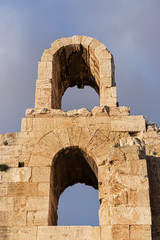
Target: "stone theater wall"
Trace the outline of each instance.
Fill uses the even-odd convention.
[[[115,70],[113,57],[103,44],[96,40],[85,36],[75,36],[71,38],[59,39],[52,44],[50,49],[45,50],[38,65],[38,77],[36,84],[35,109],[26,109],[26,116],[22,120],[21,133],[8,133],[0,135],[0,164],[7,164],[9,169],[0,173],[0,239],[11,240],[43,240],[71,239],[82,240],[139,240],[160,239],[160,222],[159,218],[160,192],[160,129],[154,124],[147,124],[143,116],[130,116],[130,108],[118,106],[116,92],[116,85],[114,75]],[[57,210],[59,197],[64,190],[76,183],[84,183],[98,190],[100,206],[99,213],[99,227],[83,226],[57,226]],[[93,87],[100,97],[100,106],[96,106],[91,112],[85,108],[66,112],[61,110],[61,100],[66,88],[76,86],[81,89],[86,85]]]

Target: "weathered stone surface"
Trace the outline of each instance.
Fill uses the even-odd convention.
[[[63,226],[55,227],[51,226],[53,227],[38,227],[38,235],[37,240],[48,239],[59,239],[64,240],[62,239],[69,240],[72,238],[72,239],[81,240],[100,240],[100,231],[99,227],[81,226]]]
[[[28,183],[23,183],[19,182],[21,183],[8,183],[7,194],[9,196],[36,196],[37,194],[37,183],[32,183],[26,182]]]
[[[46,183],[39,183],[38,186],[38,196],[47,196],[45,197],[49,196],[50,185],[50,181],[49,183],[44,182]]]
[[[48,223],[48,211],[31,211],[27,212],[27,226],[41,226],[45,225],[45,227]]]
[[[32,167],[32,175],[31,182],[39,182],[41,183],[45,182],[49,182],[50,180],[50,171],[51,171],[50,167]]]
[[[102,43],[92,38],[84,36],[76,36],[69,38],[59,39],[52,44],[50,49],[46,49],[38,65],[38,78],[36,82],[35,108],[26,110],[26,116],[22,120],[21,133],[0,134],[0,164],[8,164],[9,170],[0,172],[0,239],[15,240],[69,239],[84,240],[147,240],[151,239],[158,240],[160,235],[160,219],[159,215],[160,203],[160,130],[155,124],[148,124],[142,116],[130,116],[130,109],[126,107],[118,107],[115,78],[115,69],[113,56]],[[99,212],[99,227],[81,226],[70,226],[57,227],[57,211],[59,199],[63,191],[68,187],[80,182],[99,190],[100,207]],[[61,109],[61,100],[67,88],[72,87],[84,88],[85,85],[92,87],[100,95],[100,106],[94,107],[91,112],[84,108],[66,112]]]
[[[151,229],[150,225],[135,225],[134,227],[134,225],[130,227],[130,239],[133,240],[150,240],[152,239],[151,234]]]
[[[26,201],[26,209],[29,211],[48,211],[49,205],[49,201],[48,197],[41,197],[35,196],[37,197],[28,197]]]
[[[23,240],[21,239],[30,240],[37,240],[37,227],[9,227],[3,226],[5,227],[0,227],[0,239],[3,240]]]
[[[12,168],[10,169],[6,172],[1,172],[0,175],[0,182],[16,182],[14,183],[19,182],[29,182],[29,181],[31,177],[31,168],[29,167],[25,167],[23,168]]]
[[[151,215],[149,207],[148,208],[146,207],[110,207],[110,210],[111,224],[116,225],[114,224],[119,224],[119,223],[128,225],[137,224],[146,224],[150,225],[151,223]]]
[[[1,211],[0,214],[0,226],[26,226],[26,212],[21,212],[17,211],[11,212],[13,211]]]

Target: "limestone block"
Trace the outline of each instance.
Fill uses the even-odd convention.
[[[93,38],[85,36],[82,36],[81,44],[88,50],[88,47],[91,42],[93,39]]]
[[[63,43],[62,43],[61,39],[58,39],[51,44],[50,52],[52,55],[55,54],[56,51],[62,47],[63,47]]]
[[[48,53],[44,51],[44,52],[41,58],[41,62],[52,62],[53,56],[51,53]]]
[[[125,107],[119,106],[121,107],[110,107],[109,110],[109,115],[112,116],[129,116],[130,114],[130,108],[126,107]]]
[[[100,226],[109,225],[111,224],[110,211],[110,209],[107,202],[103,202],[103,205],[100,206],[99,213],[99,222]]]
[[[67,128],[68,132],[68,133],[70,144],[72,147],[73,145],[76,146],[77,145],[78,147],[79,143],[80,137],[82,129],[80,128],[75,128],[69,127],[71,128]]]
[[[31,118],[22,118],[21,125],[21,132],[27,132],[25,131],[29,132],[33,130],[33,119]]]
[[[102,77],[107,76],[111,76],[112,72],[112,67],[111,60],[107,59],[106,62],[104,59],[102,63],[102,61],[100,61],[100,72],[101,76],[104,76]]]
[[[100,158],[102,156],[106,156],[108,152],[108,150],[110,146],[108,142],[106,141],[101,144],[93,148],[90,147],[93,145],[88,145],[87,148],[88,152],[90,152],[94,158]]]
[[[40,154],[38,155],[36,152],[34,155],[34,152],[31,156],[30,160],[28,164],[30,166],[34,166],[32,167],[38,166],[42,166],[47,167],[52,165],[52,161],[54,156],[56,153],[53,153],[53,156],[51,157],[44,156]]]
[[[126,224],[130,225],[137,224],[146,224],[150,225],[151,223],[151,217],[150,208],[148,207],[110,207],[110,213],[111,223],[112,225],[119,224]]]
[[[14,206],[14,198],[12,197],[0,197],[0,210],[1,212],[6,211],[12,211]]]
[[[72,44],[72,37],[68,37],[70,38],[61,38],[60,41],[62,42],[63,46],[67,46],[71,44]]]
[[[49,182],[50,180],[50,167],[32,167],[32,175],[31,182]]]
[[[14,199],[14,211],[24,211],[26,208],[26,198],[28,197],[22,196],[16,196],[12,199]]]
[[[96,39],[94,39],[90,42],[89,47],[89,51],[91,48],[92,51],[97,48],[97,47],[101,45],[101,43]]]
[[[64,240],[62,239],[68,240],[72,239],[81,240],[100,240],[100,229],[99,227],[83,226],[57,226],[41,227],[42,226],[38,227],[38,235],[37,240],[50,239],[57,239]]]
[[[58,138],[59,140],[59,141],[64,148],[67,147],[71,146],[70,145],[68,133],[68,130],[65,128],[58,128],[60,129],[56,129],[54,132]]]
[[[52,62],[39,62],[38,65],[38,79],[52,79]]]
[[[97,157],[96,155],[95,160],[97,164],[97,166],[99,166],[104,165],[107,160],[107,156],[103,155],[105,156],[101,155],[103,156]]]
[[[81,44],[82,36],[73,36],[72,39],[72,43],[75,44],[80,45]]]
[[[2,211],[4,212],[0,212],[0,226],[25,226],[26,224],[26,212],[18,212],[20,211],[16,212],[8,211]]]
[[[151,226],[149,225],[132,225],[130,228],[130,239],[133,240],[150,240],[152,239],[151,234]]]
[[[0,151],[1,155],[14,155],[19,156],[21,153],[21,147],[22,149],[21,145],[16,145],[10,146],[6,145],[8,146],[0,146]]]
[[[85,127],[81,129],[81,133],[79,141],[79,147],[83,149],[84,149],[89,142],[92,137],[93,136],[95,132],[94,129],[92,130],[89,128]]]
[[[122,240],[130,240],[129,233],[129,225],[116,225],[112,226],[102,226],[101,229],[101,240],[119,240],[117,239]]]
[[[38,132],[45,132],[54,131],[52,130],[56,129],[55,123],[57,122],[55,120],[57,119],[53,119],[39,118],[34,118],[33,121],[33,131]],[[31,118],[26,118],[29,119]]]
[[[97,129],[97,130],[92,137],[87,146],[88,151],[92,150],[97,147],[104,143],[104,142],[108,142],[109,140],[109,135],[107,131],[103,131],[103,129],[101,130],[102,129]]]
[[[107,52],[108,52],[108,51],[105,45],[101,43],[101,44],[94,49],[94,52],[97,57],[97,58],[101,58],[101,56],[104,51]]]
[[[100,228],[100,240],[113,240],[112,233],[112,226],[110,225],[106,226],[108,225],[104,225],[103,227],[103,224]]]
[[[0,145],[4,146],[4,141],[7,141],[9,145],[12,144],[12,145],[16,145],[19,139],[21,134],[19,133],[6,133],[4,134],[0,134]]]
[[[7,194],[7,183],[0,183],[0,197],[8,195]]]
[[[145,131],[146,127],[145,124],[145,120],[143,116],[127,116],[117,119],[112,119],[111,124],[111,131],[125,131],[132,132],[132,131],[134,132]]]
[[[117,88],[112,86],[111,89],[111,97],[116,98],[117,98]],[[128,115],[130,115],[126,113],[128,113],[128,109],[130,108],[124,107],[120,107],[119,111],[122,113],[120,114],[124,113],[122,114]]]
[[[91,116],[91,115],[90,111],[85,108],[80,108],[82,109],[77,109],[65,112],[67,113],[65,114],[69,117],[78,116],[85,116],[86,117]]]
[[[9,171],[5,172],[0,172],[0,182],[29,182],[29,180],[31,177],[31,168],[29,167],[25,167],[21,168],[11,168],[7,170]]]
[[[17,162],[18,157],[19,157],[21,156],[12,155],[14,156],[10,155],[1,155],[0,158],[0,164],[4,164],[4,163],[8,165],[10,167],[17,167],[18,163]]]
[[[36,240],[37,238],[36,239],[37,231],[37,227],[9,227],[3,226],[5,227],[0,227],[0,239],[3,240],[7,240],[5,239],[10,240]]]
[[[92,115],[97,117],[98,116],[105,116],[103,115],[109,116],[109,108],[106,106],[97,106],[93,108],[92,111]]]
[[[147,176],[133,176],[121,174],[116,174],[116,180],[121,184],[126,187],[127,187],[133,190],[138,190],[136,189],[143,190],[147,190],[149,189],[149,185]]]
[[[120,161],[114,160],[113,159],[114,158],[108,158],[113,160],[111,160],[108,161],[108,166],[110,169],[110,170],[112,173],[115,172],[122,174],[128,174],[132,176],[132,175],[143,176],[147,176],[147,171],[146,160],[130,161],[125,161],[125,159]]]
[[[127,160],[132,161],[136,161],[138,160],[146,157],[144,152],[142,148],[138,146],[134,145],[132,146],[128,146],[122,147],[122,150],[125,154]]]
[[[27,226],[44,226],[48,225],[48,211],[30,211],[32,212],[27,212]]]
[[[58,137],[56,136],[54,132],[50,132],[44,136],[38,143],[34,149],[34,150],[31,156],[29,166],[51,166],[53,158],[58,151],[63,148],[63,147],[59,141]]]
[[[43,89],[51,88],[51,79],[47,78],[48,79],[37,79],[36,82],[36,88],[42,88],[40,89],[45,88]]]
[[[115,240],[119,239],[120,240],[128,240],[130,239],[129,230],[129,225],[116,225],[112,226],[112,239]]]
[[[38,197],[34,196],[36,197],[28,197],[26,201],[26,209],[29,211],[48,211],[49,207],[49,198],[47,197]]]
[[[118,143],[119,144],[118,142],[116,145],[110,147],[108,151],[108,162],[115,161],[125,161],[126,159],[126,157],[124,152],[121,147],[118,147]]]
[[[128,193],[128,206],[135,207],[133,206],[138,207],[146,207],[150,206],[149,191],[147,190],[139,190],[135,191],[133,190],[129,190]]]
[[[105,101],[107,97],[108,98],[111,97],[111,90],[110,92],[112,85],[112,77],[110,76],[108,76],[101,71],[100,74],[100,97],[101,95],[104,99]],[[106,104],[104,105],[108,106],[108,104]]]
[[[49,197],[50,186],[50,182],[48,183],[44,182],[46,183],[39,183],[38,186],[38,196],[45,197]]]
[[[29,183],[26,182],[22,183],[8,183],[7,195],[10,196],[36,196],[37,194],[37,183]]]

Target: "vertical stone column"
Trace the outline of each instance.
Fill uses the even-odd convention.
[[[42,61],[38,63],[38,78],[36,82],[36,86],[35,101],[35,108],[51,108],[52,100],[52,61]]]
[[[99,214],[101,230],[101,240],[118,240],[116,239],[124,240],[147,240],[151,239],[151,215],[150,211],[149,190],[149,185],[148,181],[146,160],[144,155],[144,153],[142,157],[142,150],[140,146],[134,144],[132,145],[127,145],[121,146],[117,145],[110,147],[108,154],[108,162],[104,165],[99,167],[99,187],[100,207]]]

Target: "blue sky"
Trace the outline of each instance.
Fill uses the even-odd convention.
[[[0,133],[20,131],[21,118],[24,117],[25,109],[34,107],[35,84],[37,76],[37,64],[45,48],[49,48],[51,43],[58,38],[76,35],[85,35],[93,37],[104,43],[114,56],[116,71],[116,81],[117,85],[118,99],[120,106],[130,106],[132,114],[141,114],[160,125],[160,113],[159,109],[160,97],[160,49],[159,45],[160,41],[160,13],[159,15],[160,4],[160,0],[56,0],[0,0]],[[88,104],[83,106],[91,109],[93,106],[98,104],[98,99],[96,94],[90,89],[86,88],[83,98],[81,91],[73,90],[68,90],[63,100],[63,110],[82,107],[87,100]],[[78,102],[72,101],[75,94],[77,96]],[[86,101],[80,103],[80,98]],[[89,91],[90,100],[88,101],[88,93]],[[73,102],[76,104],[71,106]]]

